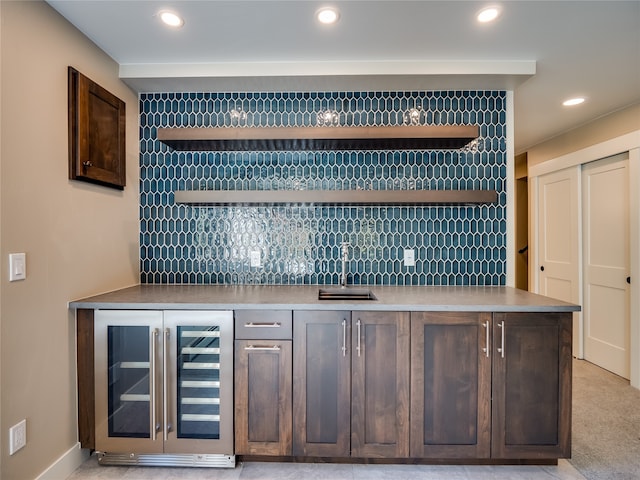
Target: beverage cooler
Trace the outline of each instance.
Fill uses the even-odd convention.
[[[233,445],[233,313],[229,311],[148,311],[98,310],[95,314],[96,449],[100,464],[149,465],[212,467],[235,467]]]

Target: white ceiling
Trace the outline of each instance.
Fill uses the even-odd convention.
[[[165,91],[338,91],[501,89],[514,90],[514,132],[516,153],[561,133],[626,106],[640,102],[640,0],[626,1],[448,1],[358,0],[344,1],[200,0],[123,0],[50,0],[46,1],[120,64],[120,77],[138,92]],[[315,24],[314,11],[329,3],[341,11],[340,21],[331,27]],[[479,25],[474,16],[485,5],[498,3],[503,9],[501,17],[491,25]],[[155,14],[165,8],[182,14],[186,24],[179,30],[171,30],[161,24]],[[563,99],[582,95],[588,100],[578,107],[561,107]]]

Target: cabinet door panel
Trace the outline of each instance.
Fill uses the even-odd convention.
[[[292,455],[292,406],[291,402],[292,348],[291,341],[271,341],[267,344],[263,341],[244,340],[235,342],[235,382],[236,404],[235,410],[236,454],[263,455]]]
[[[409,456],[409,333],[410,327],[409,312],[354,312],[352,332],[352,433],[351,442],[352,456],[400,458]]]
[[[490,404],[491,364],[486,350],[489,339],[490,314],[481,313],[417,312],[411,316],[411,416],[412,420],[411,437],[411,456],[431,458],[484,458],[490,455]]]
[[[556,458],[570,455],[571,387],[571,314],[518,313],[514,314],[494,314],[494,333],[496,340],[496,351],[493,374],[494,403],[493,408],[494,433],[492,451],[495,458]]]
[[[126,131],[126,106],[123,101],[71,67],[68,69],[69,111],[69,178],[102,184],[122,190],[126,183]]]
[[[95,391],[94,320],[94,310],[88,309],[78,309],[76,325],[77,331],[77,378],[78,400],[78,436],[82,448],[95,450]]]
[[[319,456],[349,456],[350,436],[350,346],[346,343],[350,337],[350,312],[319,311],[294,312],[294,374],[293,391],[294,455]]]

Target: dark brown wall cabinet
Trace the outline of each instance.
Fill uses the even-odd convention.
[[[126,166],[125,127],[126,115],[124,102],[73,68],[68,66],[68,112],[69,134],[69,178],[96,183],[122,190],[126,183]]]
[[[394,312],[302,311],[294,313],[293,451],[294,455],[307,456],[342,457],[351,456],[401,458],[409,455],[409,313]]]

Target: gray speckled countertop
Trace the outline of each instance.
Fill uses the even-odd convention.
[[[318,300],[318,288],[332,287],[315,285],[295,286],[246,285],[232,286],[209,285],[138,285],[70,302],[69,307],[73,309],[151,309],[164,310],[177,309],[210,310],[271,309],[302,310],[366,310],[389,311],[465,311],[488,312],[563,312],[580,311],[580,306],[509,287],[442,286],[354,286],[353,288],[369,288],[378,300]]]

